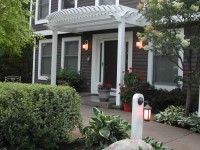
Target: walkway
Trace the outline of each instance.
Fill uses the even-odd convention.
[[[178,150],[200,150],[200,134],[194,133],[188,130],[171,126],[166,125],[159,123],[153,122],[155,121],[151,121],[149,122],[144,122],[144,134],[143,132],[144,137],[147,136],[153,138],[158,141],[163,141],[166,146],[173,149]],[[111,109],[99,108],[101,110],[106,114],[113,114],[118,115],[125,119],[130,123],[131,123],[131,113],[123,112],[125,111],[115,109]],[[83,118],[83,122],[84,126],[88,125],[88,123],[90,119],[91,116],[93,116],[92,111],[92,106],[81,105],[81,113]],[[88,98],[89,99],[90,99],[89,95]]]

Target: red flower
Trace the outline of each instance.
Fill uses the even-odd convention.
[[[121,83],[117,84],[120,86],[121,86]]]
[[[134,90],[134,87],[132,86],[131,85],[130,90]]]
[[[121,93],[122,92],[117,93],[120,95]]]
[[[131,70],[133,70],[133,67],[128,68]]]
[[[143,77],[139,77],[140,82],[141,81],[144,80]]]
[[[123,71],[123,73],[124,75],[125,71]]]
[[[129,72],[129,70],[127,70],[126,69],[125,74],[128,74]]]
[[[124,90],[125,93],[129,92],[127,91],[129,90]]]

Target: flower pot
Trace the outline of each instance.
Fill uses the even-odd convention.
[[[107,102],[109,100],[110,94],[110,89],[98,89],[99,97],[100,101],[103,102]]]
[[[131,112],[132,110],[132,105],[125,103],[123,103],[123,107],[125,112]]]

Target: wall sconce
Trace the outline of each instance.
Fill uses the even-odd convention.
[[[88,50],[88,40],[85,40],[84,44],[82,45],[82,49],[86,51]]]
[[[152,108],[147,104],[144,108],[144,120],[146,121],[150,121],[151,119],[151,110]]]
[[[136,41],[136,47],[140,49],[144,48],[143,47],[143,42],[142,41],[138,41],[137,43]]]

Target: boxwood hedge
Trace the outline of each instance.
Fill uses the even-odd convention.
[[[55,149],[58,143],[65,141],[70,140],[72,130],[73,130],[77,127],[81,127],[82,121],[80,113],[80,98],[74,89],[66,86],[56,86],[33,84],[7,83],[0,83],[0,147],[6,147],[9,149]]]

